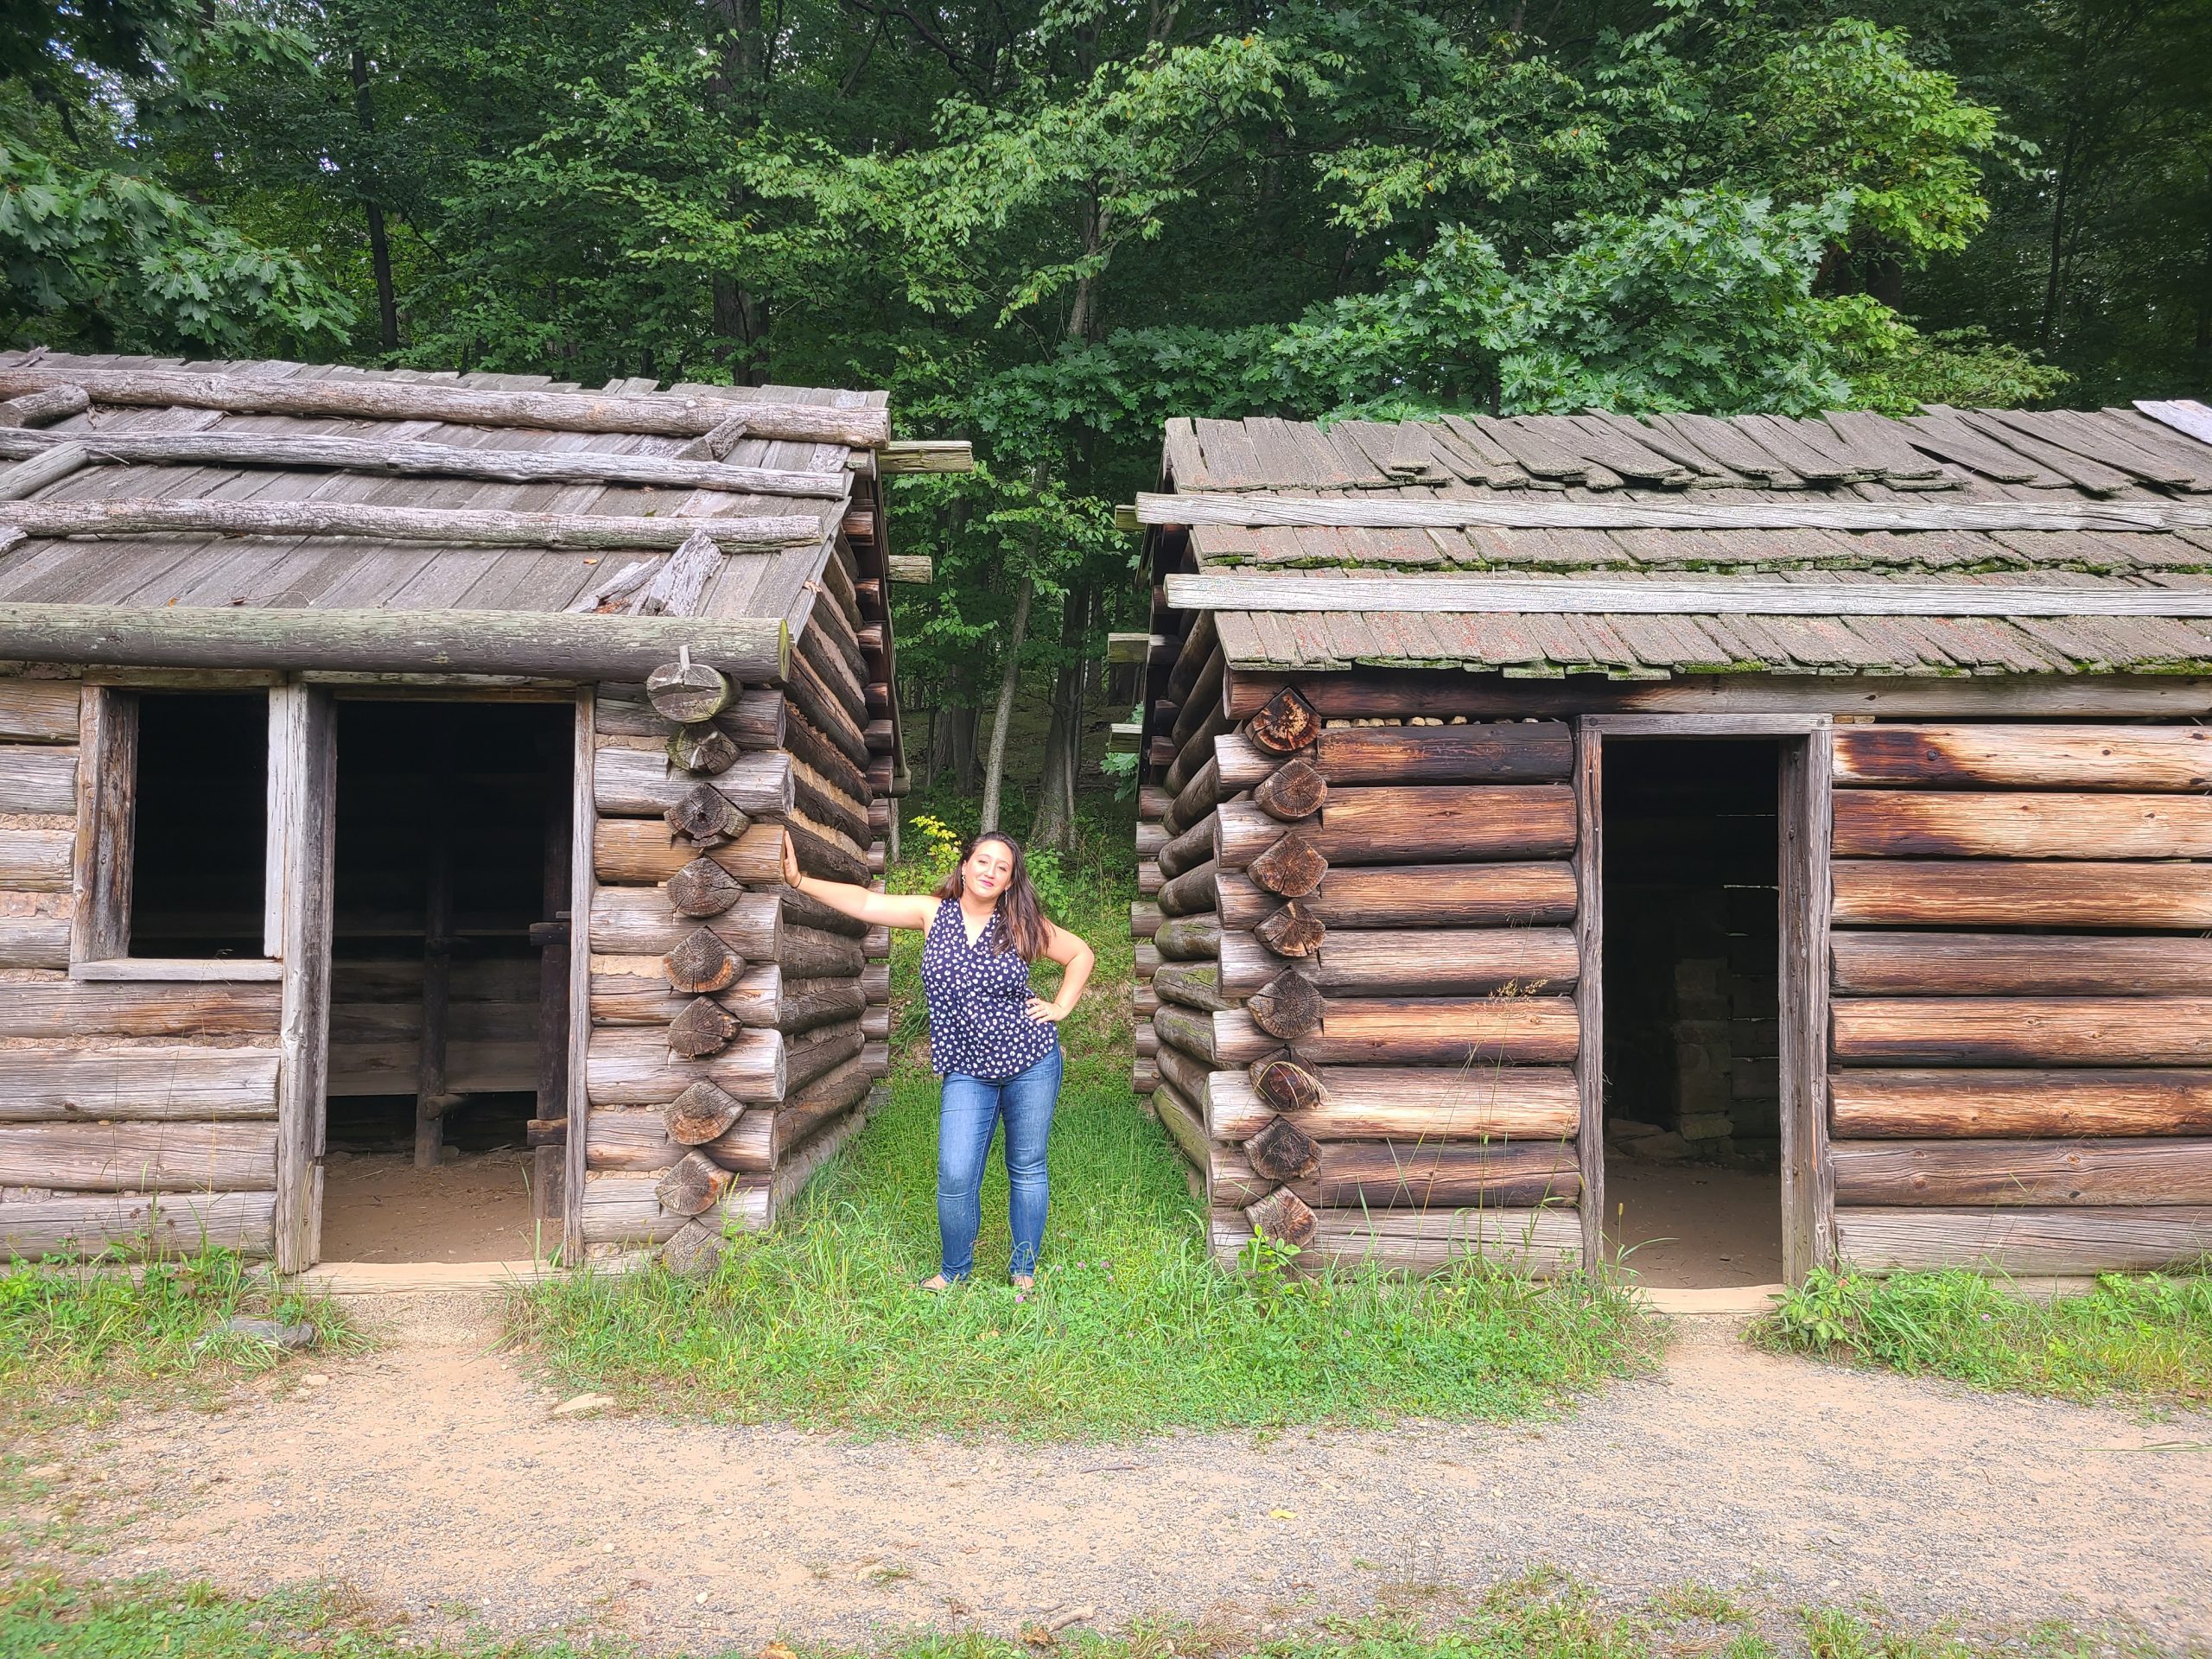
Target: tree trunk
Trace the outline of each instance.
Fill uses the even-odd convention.
[[[1006,755],[1014,704],[1018,685],[1020,654],[1026,633],[1033,588],[1033,579],[1026,574],[1020,579],[1006,646],[1006,658],[985,766],[982,806],[979,817],[979,833],[995,830],[999,824]]]
[[[977,787],[977,742],[981,711],[977,706],[963,703],[950,709],[950,762],[958,791],[964,796],[975,793]]]
[[[1032,843],[1063,853],[1071,850],[1074,836],[1074,792],[1081,743],[1085,639],[1091,595],[1088,584],[1078,584],[1067,594],[1063,609],[1061,662],[1055,680],[1052,721],[1046,748],[1038,811],[1029,838]]]
[[[373,276],[378,297],[380,349],[387,353],[397,352],[399,344],[395,290],[388,238],[383,207],[372,194],[364,194],[364,202]],[[358,122],[364,136],[374,131],[365,55],[357,48],[351,52],[350,68]]]

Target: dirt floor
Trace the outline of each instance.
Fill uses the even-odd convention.
[[[327,1159],[321,1259],[330,1262],[528,1262],[533,1259],[537,1236],[529,1184],[530,1154],[516,1148],[462,1154],[448,1148],[448,1161],[433,1169],[417,1170],[408,1155],[333,1153]]]
[[[1778,1174],[1684,1164],[1657,1165],[1609,1157],[1605,1175],[1607,1240],[1626,1271],[1649,1287],[1710,1287],[1777,1284],[1783,1281],[1781,1190]]]
[[[1149,1612],[1213,1619],[1254,1634],[1423,1586],[1478,1586],[1545,1562],[1633,1597],[1684,1581],[1752,1590],[1786,1604],[1875,1599],[1913,1619],[2137,1621],[2169,1643],[2212,1641],[2212,1418],[2145,1422],[2118,1411],[1976,1395],[1960,1387],[1761,1356],[1726,1321],[1687,1320],[1662,1376],[1605,1391],[1566,1423],[1511,1427],[1414,1425],[1392,1432],[1306,1432],[1023,1449],[989,1440],[855,1443],[834,1435],[670,1422],[646,1417],[554,1418],[560,1399],[502,1357],[480,1303],[419,1298],[386,1348],[251,1385],[220,1413],[133,1408],[106,1426],[29,1449],[88,1527],[67,1570],[114,1576],[160,1570],[248,1592],[321,1580],[349,1586],[429,1637],[478,1619],[498,1632],[619,1632],[655,1650],[750,1649],[779,1634],[851,1644],[924,1624],[1007,1632],[1062,1609],[1112,1628]]]

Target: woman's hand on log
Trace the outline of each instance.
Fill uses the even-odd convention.
[[[795,890],[799,888],[804,880],[804,875],[796,855],[795,842],[788,832],[782,836],[781,849],[782,878],[785,883]]]

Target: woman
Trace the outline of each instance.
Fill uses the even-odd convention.
[[[942,1077],[938,1199],[941,1240],[941,1270],[922,1283],[924,1290],[942,1290],[970,1276],[980,1218],[980,1183],[1000,1118],[1005,1118],[1012,1247],[1009,1277],[1018,1289],[1032,1287],[1049,1205],[1046,1148],[1064,1065],[1055,1027],[1076,1006],[1095,967],[1095,954],[1083,940],[1043,917],[1020,846],[1003,833],[989,832],[970,841],[957,868],[931,896],[878,894],[857,885],[804,876],[785,839],[784,875],[791,887],[868,924],[927,931],[922,968],[934,1068]],[[1027,965],[1040,955],[1065,969],[1058,995],[1049,1001],[1031,994]]]

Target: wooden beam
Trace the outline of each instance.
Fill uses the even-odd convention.
[[[2196,400],[2134,400],[2133,407],[2147,416],[2201,442],[2212,445],[2212,409]]]
[[[38,490],[70,475],[91,462],[91,453],[80,443],[62,442],[0,471],[0,501],[18,500],[35,494]]]
[[[1333,578],[1241,572],[1168,576],[1168,602],[1180,607],[1234,612],[1391,612],[1417,613],[2046,617],[2088,616],[2212,617],[2212,591],[2112,586],[2104,588],[1911,582],[1794,583],[1749,579],[1618,581],[1466,575],[1387,575],[1347,573]]]
[[[0,369],[0,397],[15,397],[67,384],[80,386],[99,404],[213,409],[231,413],[436,422],[574,432],[631,433],[681,437],[701,437],[741,413],[750,437],[876,448],[889,443],[889,412],[884,408],[848,408],[677,394],[489,391],[437,382],[348,376],[309,380],[196,374],[172,370],[35,366]]]
[[[1145,524],[1397,529],[1641,529],[1882,531],[2093,531],[2133,532],[2212,528],[2212,509],[2157,502],[1930,501],[1904,505],[1853,501],[1807,491],[1804,501],[1575,501],[1535,497],[1517,492],[1462,498],[1373,493],[1321,497],[1290,496],[1262,492],[1195,493],[1139,495],[1138,515]],[[1171,576],[1170,602],[1183,609],[1189,606],[1174,597]]]
[[[607,483],[842,500],[851,489],[851,474],[738,466],[707,460],[588,449],[545,450],[456,446],[418,440],[279,432],[64,433],[0,429],[0,459],[22,460],[70,445],[85,448],[91,461],[129,464],[313,468],[385,475],[457,477],[514,482]]]
[[[908,583],[925,586],[933,583],[933,561],[929,556],[893,554],[887,556],[886,571],[888,580],[895,583]]]
[[[878,445],[877,467],[883,474],[944,474],[972,472],[975,466],[971,442],[965,440],[889,440]]]
[[[403,507],[317,500],[253,502],[205,499],[25,500],[0,506],[0,537],[12,530],[28,537],[136,537],[148,533],[346,538],[459,545],[631,550],[675,549],[702,531],[722,548],[753,550],[819,543],[823,533],[814,514],[718,518],[511,512],[476,509]]]
[[[684,647],[736,678],[759,683],[785,678],[791,653],[788,630],[781,619],[575,616],[524,612],[327,610],[183,607],[137,609],[108,605],[0,605],[0,658],[150,667],[352,670],[398,672],[428,670],[520,674],[564,679],[638,681]]]
[[[1141,664],[1148,662],[1154,651],[1166,643],[1164,636],[1143,632],[1114,632],[1108,634],[1107,663],[1113,664]]]

